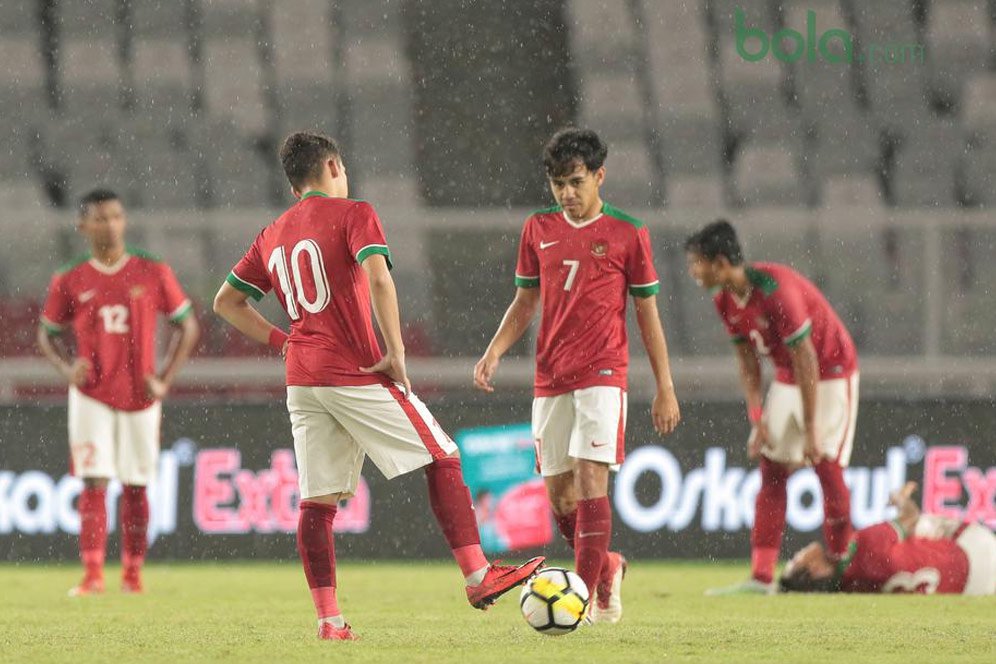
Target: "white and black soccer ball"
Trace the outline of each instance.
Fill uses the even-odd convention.
[[[589,592],[583,580],[575,573],[564,568],[548,567],[541,570],[526,582],[520,596],[520,607],[527,623],[540,633],[553,636],[567,634],[577,629],[588,615],[589,607]]]

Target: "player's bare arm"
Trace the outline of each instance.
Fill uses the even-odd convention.
[[[656,295],[648,297],[633,297],[639,330],[655,377],[656,392],[651,409],[652,420],[655,430],[662,435],[670,434],[677,426],[681,417],[670,369],[666,338],[659,314]]]
[[[368,278],[372,306],[376,321],[384,339],[386,347],[386,353],[380,361],[371,367],[362,367],[361,370],[368,373],[384,373],[393,380],[404,385],[406,395],[411,392],[410,380],[407,375],[405,363],[405,350],[401,334],[400,313],[395,286],[389,270],[386,258],[378,253],[365,258],[362,267]]]
[[[69,385],[79,387],[84,384],[90,365],[86,359],[80,358],[72,358],[61,336],[53,334],[43,326],[39,326],[36,338],[38,349],[42,354],[56,369]]]
[[[738,362],[740,382],[745,396],[748,414],[752,427],[748,442],[748,450],[749,458],[754,459],[758,457],[763,447],[767,446],[768,438],[766,426],[761,418],[763,406],[762,379],[760,361],[752,344],[742,341],[735,344],[736,355]]]
[[[195,317],[191,314],[171,325],[172,330],[167,353],[163,363],[163,369],[158,376],[147,376],[145,380],[148,392],[154,399],[161,399],[165,397],[181,368],[187,363],[200,335],[200,327]]]
[[[228,282],[224,282],[215,297],[213,305],[213,311],[246,336],[262,344],[274,345],[275,338],[281,340],[279,349],[283,355],[286,351],[286,334],[270,322],[255,309],[248,300],[248,295],[232,286]]]
[[[920,509],[912,499],[912,495],[916,492],[917,486],[917,482],[909,481],[902,488],[891,494],[889,504],[896,507],[898,511],[896,520],[907,533],[913,533],[915,529],[920,516]]]
[[[811,339],[807,336],[797,343],[789,347],[789,353],[792,361],[793,373],[801,394],[806,443],[804,453],[805,457],[815,464],[819,462],[822,455],[822,451],[816,428],[817,385],[819,380],[819,369],[817,353]]]
[[[493,392],[494,388],[491,382],[501,358],[507,350],[519,340],[528,328],[540,303],[540,293],[538,288],[525,288],[519,287],[511,304],[507,310],[496,333],[482,357],[475,365],[474,374],[475,387],[486,392]]]

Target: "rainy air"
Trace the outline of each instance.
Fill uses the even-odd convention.
[[[992,663],[996,617],[996,0],[3,0],[0,4],[0,643],[0,662],[347,662],[497,664],[542,662],[825,663],[844,656],[873,664]]]

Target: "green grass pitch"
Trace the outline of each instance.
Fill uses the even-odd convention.
[[[99,597],[71,599],[64,594],[80,575],[77,566],[0,565],[0,662],[180,662],[222,661],[288,664],[292,662],[537,662],[850,662],[943,663],[996,661],[996,598],[896,596],[797,596],[704,598],[704,588],[743,579],[744,565],[649,562],[633,562],[624,585],[624,619],[617,625],[596,625],[559,638],[535,634],[520,617],[514,592],[486,613],[472,610],[466,602],[457,568],[446,563],[346,563],[339,566],[341,607],[363,641],[352,643],[317,642],[314,615],[302,571],[297,564],[152,564],[146,571],[147,594],[127,597],[116,591],[118,568],[108,569],[109,593]]]

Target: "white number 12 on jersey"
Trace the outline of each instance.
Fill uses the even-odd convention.
[[[300,320],[299,304],[309,313],[318,313],[326,308],[331,298],[329,284],[320,248],[314,240],[305,239],[298,242],[291,252],[290,260],[291,270],[288,270],[287,259],[283,246],[276,247],[271,254],[268,263],[268,270],[276,272],[278,281],[284,296],[285,306],[291,320]],[[299,259],[302,253],[307,254],[313,284],[315,289],[315,296],[313,300],[308,299],[304,289]],[[291,281],[291,273],[293,277],[293,291]]]
[[[106,305],[98,308],[98,314],[102,319],[105,332],[111,334],[127,334],[129,330],[128,321],[129,309],[123,305]]]
[[[580,260],[564,260],[562,264],[569,266],[569,272],[564,285],[564,291],[571,291],[580,264]]]

